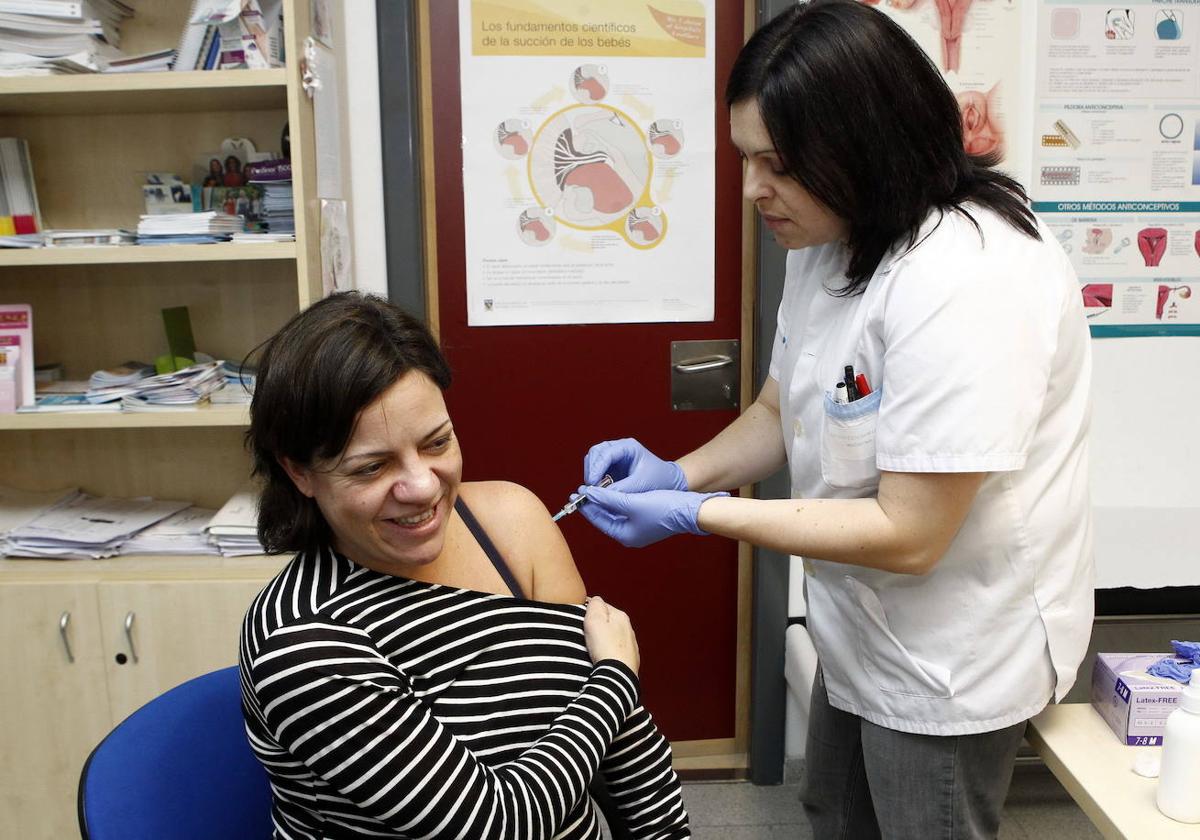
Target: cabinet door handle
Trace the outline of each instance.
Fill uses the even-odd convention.
[[[75,661],[68,637],[67,631],[71,616],[70,611],[63,611],[59,620],[59,630],[63,645],[68,658],[68,662],[73,664]]]
[[[132,630],[135,619],[135,613],[131,611],[127,613],[124,622],[124,629],[132,661],[137,664],[139,660],[136,651],[135,645],[132,634]]]

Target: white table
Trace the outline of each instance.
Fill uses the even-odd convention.
[[[1200,840],[1200,824],[1182,824],[1159,813],[1155,803],[1157,780],[1141,777],[1131,770],[1138,751],[1160,751],[1160,747],[1139,748],[1123,745],[1108,725],[1088,703],[1050,705],[1030,722],[1026,738],[1070,794],[1106,838],[1138,840]]]

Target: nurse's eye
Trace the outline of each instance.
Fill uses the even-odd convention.
[[[430,451],[437,453],[445,451],[450,445],[452,438],[450,433],[432,440],[429,446]]]

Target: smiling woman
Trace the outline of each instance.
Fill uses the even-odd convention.
[[[245,617],[240,652],[247,734],[272,781],[276,837],[309,838],[338,836],[507,838],[528,836],[596,840],[602,836],[589,786],[602,775],[612,797],[618,837],[681,838],[690,836],[669,746],[638,701],[638,646],[626,615],[595,597],[587,601],[569,550],[543,505],[527,490],[507,482],[462,482],[463,457],[443,397],[451,372],[423,324],[381,299],[346,293],[327,298],[297,316],[262,347],[248,441],[264,489],[259,516],[259,535],[270,552],[296,551],[295,559],[258,595]]]

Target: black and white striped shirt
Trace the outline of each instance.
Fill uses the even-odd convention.
[[[583,638],[583,606],[552,604],[414,581],[369,570],[330,550],[299,554],[253,601],[243,625],[240,656],[244,712],[251,745],[271,777],[277,838],[549,838],[596,840],[602,836],[587,786],[599,769],[635,838],[687,838],[691,835],[668,745],[638,701],[638,679],[624,664],[610,659],[592,666]]]

